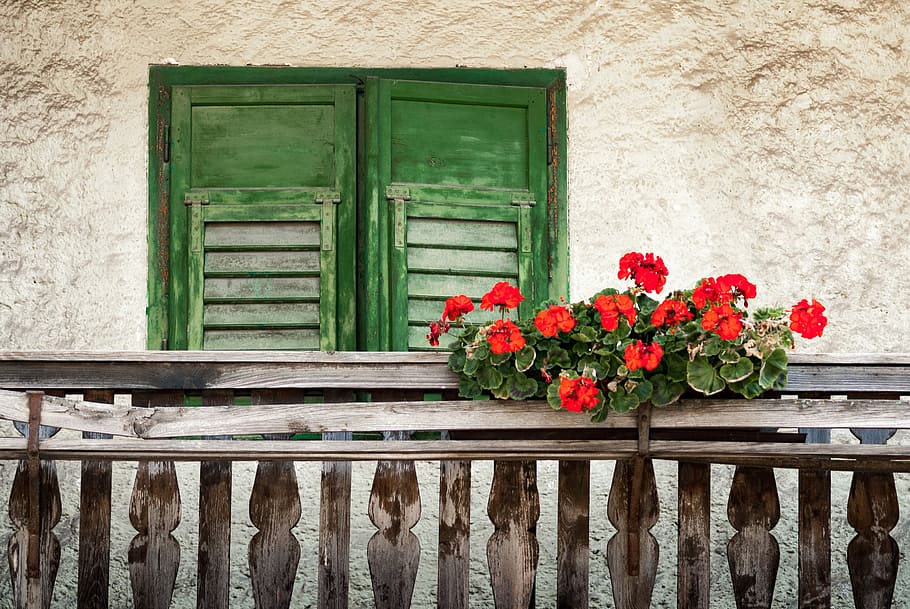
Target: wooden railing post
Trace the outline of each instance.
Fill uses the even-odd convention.
[[[711,514],[711,464],[679,461],[678,466],[678,518],[679,522],[677,552],[677,603],[678,609],[710,609],[710,562],[711,548],[710,544]]]

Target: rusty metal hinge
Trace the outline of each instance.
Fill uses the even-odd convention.
[[[191,192],[187,192],[184,199],[184,203],[187,207],[194,205],[210,205],[210,199],[208,193]]]
[[[313,201],[317,204],[339,204],[341,201],[341,193],[337,191],[321,191],[316,194]]]
[[[527,207],[532,207],[536,205],[536,199],[533,193],[529,192],[512,192],[510,195],[510,201],[512,206]]]
[[[163,155],[163,163],[170,163],[171,133],[171,127],[169,123],[166,123],[164,129],[165,135]]]

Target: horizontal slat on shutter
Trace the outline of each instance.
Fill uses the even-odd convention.
[[[408,293],[410,298],[445,298],[459,294],[465,294],[477,302],[479,302],[481,296],[490,290],[497,281],[508,281],[509,277],[461,276],[434,275],[418,273],[411,273],[408,277]]]
[[[213,350],[319,350],[320,329],[270,329],[268,330],[206,330],[204,334],[204,349]]]
[[[255,277],[251,278],[206,278],[204,292],[206,301],[217,300],[233,301],[258,300],[318,299],[320,283],[319,277]]]
[[[252,303],[208,304],[204,305],[204,322],[206,327],[245,326],[273,326],[295,324],[319,325],[319,302],[297,302],[295,303]]]
[[[438,320],[443,312],[445,301],[444,299],[415,299],[411,298],[408,304],[408,318],[413,323],[427,323]],[[468,319],[473,323],[488,323],[500,318],[499,311],[486,311],[480,309],[480,303],[479,299],[474,299],[475,310],[468,315]]]
[[[288,249],[295,247],[318,247],[320,243],[320,225],[316,222],[218,222],[207,225],[205,235],[205,250],[220,248],[238,249],[247,246],[255,246],[263,250],[275,248]]]
[[[511,222],[498,222],[450,220],[410,217],[408,221],[408,246],[432,245],[442,247],[465,248],[478,248],[486,250],[494,250],[516,251],[518,245],[515,224]]]
[[[467,275],[513,276],[517,278],[518,256],[516,252],[480,250],[462,250],[442,248],[426,248],[410,246],[407,253],[408,268],[410,272],[437,272],[450,274]]]
[[[320,269],[320,254],[318,250],[312,251],[256,251],[234,252],[208,252],[205,256],[205,272],[206,276],[231,274],[235,275],[252,273],[261,274],[318,274]]]

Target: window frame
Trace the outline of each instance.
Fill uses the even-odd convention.
[[[171,88],[178,85],[271,85],[294,84],[352,84],[358,87],[358,139],[369,137],[376,128],[369,113],[363,112],[365,83],[371,79],[393,79],[443,83],[534,87],[546,90],[547,108],[547,195],[546,208],[548,232],[546,239],[548,298],[555,300],[567,294],[569,267],[567,225],[566,120],[565,69],[531,69],[507,70],[452,68],[387,69],[383,68],[310,68],[251,66],[191,66],[153,65],[149,67],[148,268],[147,347],[152,350],[173,348],[169,345],[170,243],[171,210],[170,191]],[[357,349],[374,351],[390,349],[389,330],[385,321],[387,311],[365,306],[370,295],[380,288],[367,282],[357,293]],[[365,251],[365,237],[372,220],[361,205],[358,209],[358,253]],[[358,158],[357,177],[358,199],[364,199],[365,159]],[[358,157],[364,147],[358,144]]]

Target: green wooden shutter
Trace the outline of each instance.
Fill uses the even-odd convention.
[[[372,83],[367,96],[378,106],[373,138],[367,143],[376,147],[375,186],[379,196],[380,217],[388,231],[379,247],[388,252],[387,269],[376,269],[387,274],[389,346],[396,350],[429,348],[425,339],[427,322],[439,318],[446,297],[465,292],[479,306],[479,298],[497,281],[506,280],[518,285],[526,298],[518,313],[526,318],[538,301],[547,298],[546,254],[546,94],[544,89],[477,85],[462,85],[388,80]],[[471,316],[476,320],[485,317],[479,310]]]
[[[172,215],[172,268],[171,323],[172,349],[352,349],[354,344],[355,186],[355,89],[349,86],[195,86],[173,88]]]

